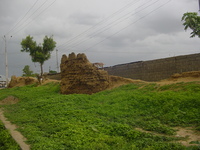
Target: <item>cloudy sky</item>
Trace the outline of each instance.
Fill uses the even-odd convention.
[[[49,36],[53,35],[54,39],[57,43],[58,57],[59,65],[62,54],[68,54],[72,52],[79,53],[85,53],[91,62],[102,62],[107,66],[111,66],[125,63],[163,58],[196,53],[200,52],[199,38],[190,38],[190,30],[185,31],[181,21],[182,15],[186,12],[198,12],[198,0],[110,0],[34,0],[0,0],[0,33],[1,37],[0,44],[0,74],[5,76],[5,42],[4,35],[6,38],[7,44],[8,60],[9,76],[14,75],[21,76],[24,65],[29,65],[34,72],[40,73],[39,64],[32,63],[29,54],[20,52],[22,39],[29,35],[33,36],[37,43],[42,43],[45,35]],[[57,62],[56,51],[53,51],[50,60],[46,61],[44,65],[44,71],[47,72],[51,69],[57,71]]]

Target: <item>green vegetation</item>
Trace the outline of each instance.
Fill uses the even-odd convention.
[[[49,69],[49,73],[52,74],[56,74],[57,72],[58,71],[50,70]]]
[[[25,77],[36,77],[36,73],[35,75],[31,69],[30,71],[30,66],[29,65],[25,65],[25,66],[22,71],[23,71],[23,72],[22,76]]]
[[[180,83],[171,85],[159,86],[155,84],[146,84],[142,85],[131,84],[114,89],[101,92],[91,95],[78,94],[64,95],[59,94],[59,85],[55,83],[49,84],[37,87],[34,85],[0,90],[0,100],[12,95],[20,99],[19,103],[12,105],[6,105],[2,106],[6,111],[6,117],[18,126],[20,131],[27,139],[33,150],[109,150],[193,150],[198,150],[200,147],[196,146],[185,147],[177,142],[181,139],[172,135],[176,134],[173,127],[177,126],[182,127],[193,127],[197,130],[200,130],[200,83]],[[144,132],[136,128],[139,128],[150,132]],[[198,140],[191,143],[198,143]]]
[[[190,37],[192,38],[196,36],[198,36],[200,39],[200,16],[198,16],[198,13],[194,12],[186,12],[188,13],[184,13],[182,19],[182,21],[184,21],[183,25],[186,27],[183,29],[187,30],[189,28],[193,31],[190,33],[191,35]]]
[[[51,53],[54,49],[56,47],[56,43],[53,38],[53,36],[47,37],[49,36],[46,36],[44,37],[42,45],[41,44],[37,44],[33,39],[34,38],[29,35],[24,40],[23,38],[21,44],[22,48],[21,52],[28,52],[30,55],[32,59],[32,62],[37,62],[40,64],[41,74],[42,77],[43,73],[43,66],[44,62],[50,58],[51,57]]]
[[[0,120],[0,150],[20,150],[20,148],[17,144],[12,138],[8,131],[4,126],[2,122]]]

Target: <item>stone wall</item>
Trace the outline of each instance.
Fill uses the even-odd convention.
[[[103,68],[109,73],[107,74],[118,76],[134,79],[138,79],[146,81],[157,81],[168,78],[172,75],[176,73],[179,73],[191,71],[199,71],[200,69],[200,53],[196,54],[195,54],[180,56],[173,57],[161,59],[146,61],[131,62],[131,63],[116,65],[111,67],[107,67]]]

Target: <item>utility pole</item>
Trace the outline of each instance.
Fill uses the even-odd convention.
[[[6,87],[8,87],[8,81],[9,83],[8,78],[8,65],[7,52],[7,42],[5,34],[3,38],[4,39],[5,45],[5,63],[6,77]]]
[[[199,13],[200,11],[200,0],[198,0],[199,6]]]
[[[58,60],[58,49],[56,49],[56,55],[57,67],[57,73],[59,73],[59,69]]]

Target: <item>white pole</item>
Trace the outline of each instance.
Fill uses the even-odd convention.
[[[57,73],[59,73],[59,69],[58,60],[58,49],[56,49],[56,55],[57,67]]]
[[[200,0],[199,1],[199,13],[200,11]]]
[[[6,87],[8,87],[8,81],[9,83],[8,78],[8,64],[7,51],[7,42],[6,37],[4,34],[4,38],[3,38],[5,42],[5,63],[6,77]]]

